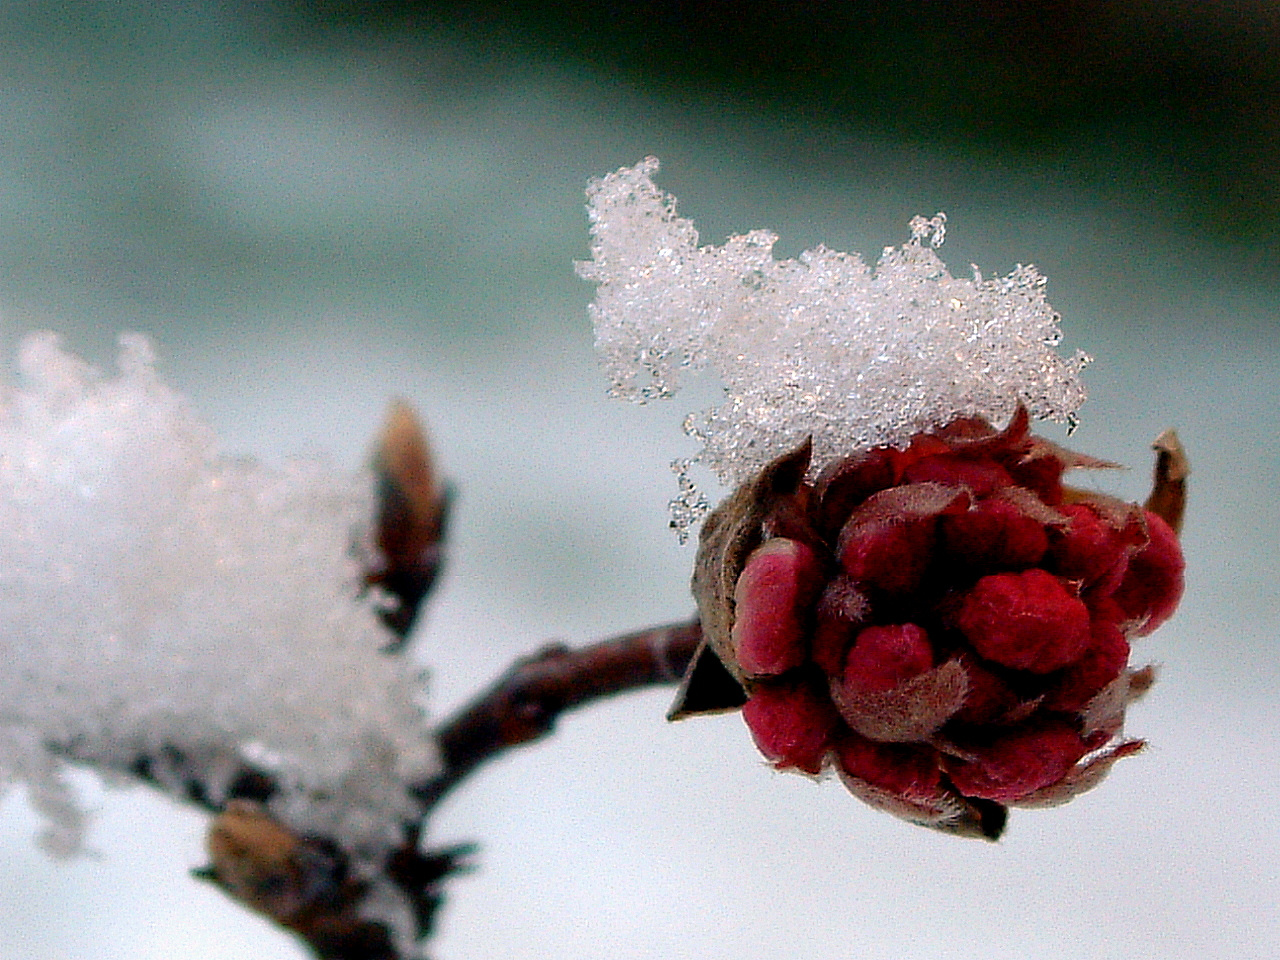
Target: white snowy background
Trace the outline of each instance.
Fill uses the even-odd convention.
[[[416,640],[415,656],[432,667],[435,711],[449,712],[520,654],[553,637],[578,642],[691,613],[686,584],[692,556],[665,528],[671,458],[693,452],[678,430],[688,400],[639,408],[606,399],[585,313],[592,289],[571,271],[588,244],[582,190],[587,179],[654,153],[664,159],[660,179],[710,243],[761,225],[778,231],[780,257],[820,242],[869,255],[906,238],[909,217],[946,210],[949,230],[941,255],[957,274],[973,261],[989,275],[1030,260],[1049,277],[1049,299],[1064,316],[1065,348],[1095,355],[1075,447],[1135,466],[1104,486],[1135,500],[1148,488],[1150,439],[1177,426],[1196,470],[1186,534],[1189,589],[1179,616],[1136,651],[1164,665],[1158,689],[1130,713],[1130,730],[1153,744],[1096,791],[1059,810],[1016,813],[996,846],[935,835],[864,808],[838,787],[767,771],[736,716],[665,725],[668,690],[629,697],[564,719],[555,738],[502,759],[456,792],[431,826],[434,842],[481,841],[480,870],[453,883],[432,951],[440,960],[855,957],[861,960],[1105,960],[1262,957],[1280,952],[1280,806],[1277,531],[1280,527],[1280,285],[1241,248],[1217,249],[1178,227],[1176,198],[1162,195],[1158,168],[1136,175],[1099,144],[1080,146],[1102,170],[1085,190],[1066,172],[873,142],[712,106],[686,107],[543,65],[495,61],[444,36],[429,46],[282,50],[262,43],[231,6],[15,5],[0,9],[0,338],[7,375],[22,331],[54,328],[73,351],[109,365],[120,329],[153,336],[163,375],[203,411],[229,451],[272,460],[303,452],[358,466],[391,394],[418,404],[459,493],[447,572]],[[78,780],[94,811],[90,858],[54,864],[31,842],[38,825],[17,790],[0,800],[0,957],[27,960],[301,960],[301,947],[186,874],[202,862],[203,817],[139,788],[104,790],[88,774]]]

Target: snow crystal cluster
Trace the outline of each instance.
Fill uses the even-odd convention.
[[[372,480],[339,476],[317,463],[294,463],[278,471],[217,454],[211,432],[154,372],[150,345],[140,336],[122,336],[117,374],[107,376],[61,350],[54,334],[28,336],[20,349],[20,381],[0,396],[0,782],[22,782],[51,822],[43,843],[56,854],[77,850],[83,819],[60,774],[70,758],[106,770],[139,771],[179,794],[195,788],[217,803],[245,765],[270,774],[280,786],[270,809],[297,831],[327,834],[369,864],[399,838],[398,826],[416,810],[403,784],[431,773],[437,761],[421,707],[422,681],[400,658],[380,654],[388,638],[369,603],[357,600],[360,573],[351,554],[352,532],[372,516]]]
[[[912,238],[900,248],[886,247],[873,271],[859,256],[817,247],[792,260],[776,260],[771,253],[777,235],[763,229],[732,237],[722,246],[701,246],[692,221],[677,216],[674,198],[655,187],[656,158],[590,182],[591,260],[578,265],[580,275],[599,284],[591,311],[598,348],[613,382],[612,395],[640,401],[673,395],[687,371],[713,370],[724,387],[725,403],[687,419],[685,430],[704,445],[695,460],[712,469],[723,483],[740,484],[771,460],[813,437],[814,470],[857,449],[885,444],[904,445],[912,435],[962,416],[980,416],[1002,426],[1022,402],[1035,417],[1071,422],[1085,395],[1078,376],[1088,357],[1060,358],[1058,318],[1044,297],[1044,277],[1029,265],[992,279],[952,277],[932,248],[943,242],[945,215],[911,221]],[[673,525],[682,531],[697,518],[699,499],[687,476],[687,462],[676,462],[683,495],[673,503]]]

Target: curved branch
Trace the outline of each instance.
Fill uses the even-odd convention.
[[[377,884],[387,881],[405,895],[415,917],[414,938],[429,936],[446,876],[469,867],[464,858],[475,850],[471,845],[422,850],[419,843],[427,816],[435,803],[482,763],[506,750],[549,734],[561,713],[619,693],[654,685],[679,683],[701,642],[701,626],[696,620],[628,633],[576,650],[554,643],[514,663],[495,682],[437,730],[444,765],[441,775],[410,788],[423,802],[422,820],[405,824],[404,843],[390,854],[379,877],[356,877],[349,872],[349,856],[330,838],[302,834],[273,818],[264,806],[279,788],[276,779],[216,745],[179,747],[168,745],[125,764],[90,755],[73,743],[57,749],[70,759],[123,773],[216,814],[209,833],[210,865],[192,872],[196,877],[213,883],[241,903],[304,939],[318,960],[406,960],[388,923],[365,917],[360,909]],[[214,796],[209,793],[213,781],[221,783]]]
[[[510,748],[535,740],[550,732],[561,713],[611,695],[652,685],[678,683],[697,649],[703,635],[697,620],[632,632],[576,650],[554,643],[515,663],[486,690],[441,725],[436,736],[442,752],[443,772],[412,789],[429,809],[479,765]]]

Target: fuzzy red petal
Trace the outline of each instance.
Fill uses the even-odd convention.
[[[836,763],[839,770],[875,787],[901,797],[927,799],[938,796],[941,778],[936,751],[927,746],[877,743],[853,733],[842,738],[836,750]]]
[[[778,769],[794,768],[814,775],[821,771],[841,720],[827,694],[804,681],[791,682],[776,682],[759,686],[742,709],[743,717],[760,752]]]
[[[964,487],[978,497],[984,497],[1012,483],[1012,477],[995,462],[988,459],[972,459],[952,454],[944,454],[923,458],[905,469],[904,479],[912,483],[934,482],[950,486]]]
[[[858,631],[867,621],[871,613],[871,605],[866,596],[847,575],[840,573],[827,585],[815,607],[815,625],[809,658],[828,676],[839,677],[843,671],[846,654]]]
[[[1112,597],[1131,620],[1139,623],[1134,633],[1140,637],[1151,633],[1173,614],[1183,594],[1185,561],[1176,535],[1166,522],[1155,514],[1147,512],[1146,521],[1149,540],[1147,545],[1129,560],[1128,570]]]
[[[1062,676],[1046,696],[1043,705],[1044,709],[1071,712],[1080,711],[1109,684],[1119,676],[1127,665],[1130,652],[1130,646],[1122,631],[1115,623],[1105,620],[1095,620],[1091,626],[1091,640],[1089,648],[1079,660],[1064,670]]]
[[[957,625],[981,657],[1005,666],[1040,674],[1048,673],[1071,664],[1085,652],[1090,638],[1089,612],[1084,603],[1067,589],[1059,579],[1038,568],[1018,573],[1001,573],[983,577],[964,598],[956,618]]]
[[[1116,588],[1124,575],[1132,545],[1090,505],[1078,503],[1065,505],[1059,509],[1070,519],[1070,525],[1054,530],[1047,563],[1061,577],[1080,582],[1085,588],[1094,587],[1101,593],[1108,593]]]
[[[853,510],[873,494],[899,483],[899,451],[882,447],[862,452],[830,464],[817,479],[815,486],[815,493],[819,503],[819,521],[828,533],[834,535],[843,525]]]
[[[949,554],[960,561],[984,569],[1017,569],[1037,564],[1047,551],[1049,543],[1044,524],[1028,516],[1011,501],[996,499],[978,502],[967,512],[943,518],[940,525],[942,544]]]
[[[984,744],[968,747],[966,760],[949,757],[943,762],[952,781],[962,795],[1008,803],[1016,801],[1063,779],[1089,750],[1085,741],[1068,723],[1056,721],[1044,721],[1034,726],[1017,728]]]
[[[807,647],[801,609],[819,588],[820,566],[812,550],[802,542],[779,537],[767,541],[750,555],[735,587],[735,619],[731,633],[739,665],[748,676],[776,675],[800,665],[805,660]]]

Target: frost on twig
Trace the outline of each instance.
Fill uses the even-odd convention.
[[[690,371],[713,370],[725,390],[722,405],[687,418],[685,431],[703,445],[696,458],[729,486],[739,486],[769,462],[813,437],[812,474],[851,451],[885,444],[904,446],[911,436],[968,415],[1005,425],[1021,403],[1036,417],[1071,422],[1085,395],[1078,376],[1088,357],[1060,358],[1058,318],[1044,297],[1044,277],[1032,266],[1020,266],[1004,277],[954,278],[934,251],[943,238],[945,215],[912,220],[910,240],[900,248],[886,247],[873,270],[858,256],[819,246],[790,261],[773,258],[774,233],[762,229],[731,237],[721,246],[701,246],[692,221],[677,216],[674,198],[654,186],[655,158],[593,181],[588,188],[592,259],[579,265],[579,274],[599,285],[591,309],[597,341],[616,396],[642,401],[674,394]],[[682,531],[706,509],[683,483],[672,524]]]
[[[196,872],[240,902],[303,938],[322,960],[400,960],[417,955],[412,945],[397,941],[394,927],[378,917],[376,898],[388,887],[402,893],[413,907],[414,937],[427,937],[442,897],[441,882],[451,873],[467,867],[464,858],[474,851],[470,844],[441,850],[419,850],[420,827],[407,828],[405,842],[386,859],[376,885],[352,872],[347,854],[325,838],[303,835],[275,819],[258,803],[238,798],[229,802],[210,828],[208,843],[211,865]],[[675,683],[702,639],[699,624],[694,620],[637,631],[573,650],[556,643],[520,660],[437,730],[444,765],[438,774],[414,787],[425,814],[448,792],[489,759],[550,733],[561,713],[609,696],[656,684]]]

